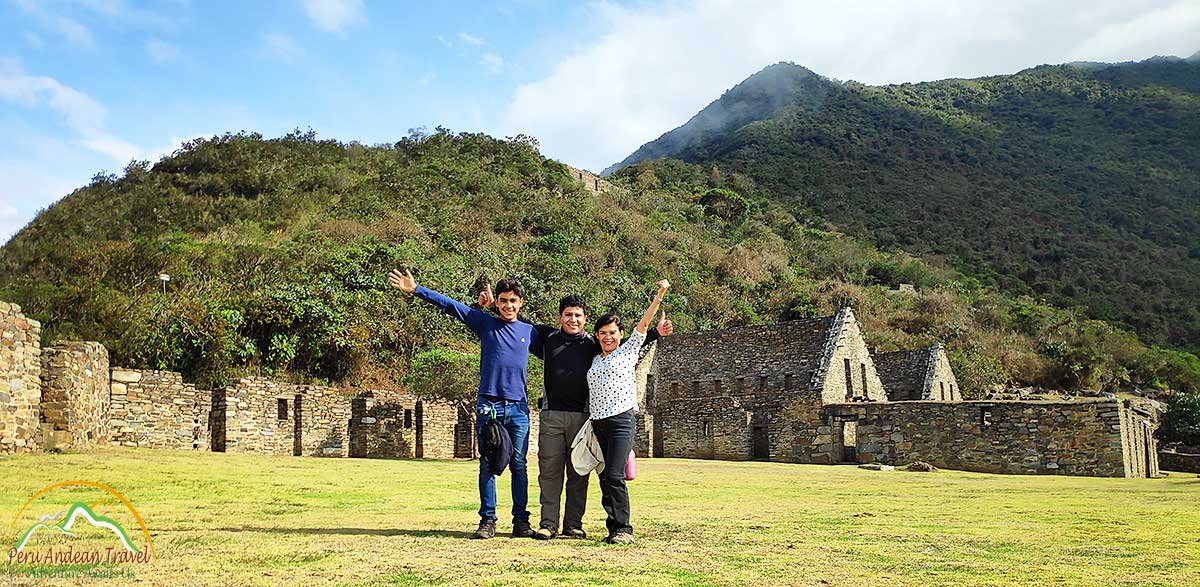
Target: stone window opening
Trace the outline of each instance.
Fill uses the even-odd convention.
[[[759,380],[759,391],[765,392],[767,389],[768,379],[768,375],[760,375]]]
[[[940,392],[939,399],[944,401],[945,399],[946,401],[946,395],[945,382],[939,382]]]
[[[785,390],[790,390],[794,388],[794,381],[795,377],[793,373],[785,373],[784,384]]]
[[[846,399],[849,401],[853,400],[854,396],[853,382],[851,365],[849,358],[843,358],[844,364],[846,391]]]
[[[708,420],[703,420],[701,423],[701,432],[702,436],[707,437],[711,435],[711,422]]]
[[[288,409],[287,400],[284,398],[277,398],[277,419],[281,421],[286,421],[288,418]]]
[[[862,384],[862,396],[864,400],[869,399],[868,388],[868,381],[866,367],[865,363],[860,363],[860,368]]]
[[[403,427],[407,429],[412,427],[412,410],[408,409],[404,409]]]
[[[980,428],[983,429],[989,428],[992,424],[991,418],[992,414],[990,408],[981,408],[980,419]]]

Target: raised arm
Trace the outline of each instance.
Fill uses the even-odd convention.
[[[477,333],[482,318],[487,316],[482,312],[471,308],[438,292],[419,286],[408,269],[403,273],[394,269],[388,275],[389,281],[393,287],[422,299],[440,308],[443,312],[456,318]]]
[[[671,285],[668,280],[664,279],[658,282],[658,291],[649,307],[635,328],[636,331],[645,334],[650,324],[658,310],[664,295]]]

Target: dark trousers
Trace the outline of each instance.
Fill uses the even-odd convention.
[[[632,449],[636,427],[635,411],[631,410],[606,418],[592,421],[594,432],[599,442],[605,462],[605,467],[599,478],[602,495],[602,505],[608,516],[606,522],[607,529],[610,536],[621,532],[633,534],[633,529],[630,523],[630,504],[628,491],[625,480],[625,469],[629,453]]]

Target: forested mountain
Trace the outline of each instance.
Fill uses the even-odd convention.
[[[1032,295],[1062,307],[1084,307],[1089,316],[1132,327],[1145,341],[1195,350],[1200,347],[1200,210],[1200,53],[1189,58],[1158,57],[1137,63],[1041,66],[1011,75],[879,87],[815,78],[810,71],[792,64],[774,64],[744,81],[683,126],[644,146],[617,167],[654,157],[668,157],[750,177],[767,197],[798,216],[825,218],[846,233],[867,239],[882,249],[941,256],[967,275],[1016,295]]]
[[[1200,386],[1200,361],[1190,354],[1144,346],[1133,335],[1026,297],[1007,297],[951,269],[896,251],[884,253],[813,218],[789,214],[770,190],[744,175],[669,160],[639,163],[611,177],[616,187],[599,193],[586,190],[563,164],[543,158],[528,137],[505,140],[441,130],[378,146],[339,143],[300,133],[268,141],[254,135],[228,135],[192,142],[155,164],[133,162],[120,176],[103,174],[39,215],[0,251],[0,300],[15,302],[44,325],[43,339],[99,340],[111,350],[113,365],[182,371],[189,380],[208,386],[245,373],[348,385],[404,385],[414,374],[449,373],[455,360],[468,364],[478,344],[463,326],[388,286],[385,273],[392,267],[411,267],[419,282],[463,301],[474,300],[478,283],[513,274],[526,284],[530,317],[554,324],[559,297],[578,292],[589,301],[593,317],[611,310],[632,318],[643,310],[656,279],[667,277],[674,283],[664,306],[681,331],[831,314],[840,306],[854,306],[870,343],[885,351],[945,342],[965,393],[978,397],[998,386],[1015,383],[1094,389],[1138,385],[1193,390]],[[916,284],[917,294],[894,292],[900,283]],[[156,276],[162,271],[172,276],[164,289]]]

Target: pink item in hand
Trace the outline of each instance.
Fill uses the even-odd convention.
[[[636,479],[636,465],[635,454],[633,450],[631,450],[628,456],[625,468],[625,478],[627,481]]]

